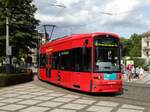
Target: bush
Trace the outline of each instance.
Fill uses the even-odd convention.
[[[1,66],[0,69],[0,73],[5,73],[6,71],[6,66]]]
[[[23,74],[3,74],[5,73],[2,74],[1,72],[0,77],[0,86],[7,86],[17,84],[24,83],[30,81],[34,80],[33,79],[33,75]]]
[[[144,66],[145,64],[145,59],[134,58],[133,61],[134,59],[134,65],[137,66]]]

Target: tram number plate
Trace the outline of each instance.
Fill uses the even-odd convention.
[[[104,73],[104,80],[116,80],[117,76],[116,78],[116,73],[108,74],[109,73]]]

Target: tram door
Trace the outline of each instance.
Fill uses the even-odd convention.
[[[58,53],[58,59],[57,72],[58,70],[57,75],[57,83],[60,83],[61,79],[60,64],[61,60],[61,53]]]
[[[46,57],[46,76],[47,78],[51,78],[51,65],[52,59],[51,58],[51,54],[47,54]]]

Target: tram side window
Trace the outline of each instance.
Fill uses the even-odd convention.
[[[51,55],[46,55],[46,64],[50,64],[51,66]]]
[[[71,69],[72,71],[81,72],[90,72],[91,70],[91,48],[85,48],[83,51],[83,48],[76,48],[72,50],[71,61]]]
[[[75,60],[74,65],[75,63],[74,68],[76,72],[81,72],[82,70],[82,48],[77,48],[73,50],[72,58],[74,58],[74,62]]]
[[[48,64],[49,58],[48,54],[47,56],[46,54],[46,64]]]
[[[59,60],[59,53],[57,52],[55,53],[53,53],[52,56],[52,68],[55,69],[59,69],[59,63],[60,65]]]
[[[60,60],[61,58],[60,62],[61,64],[60,63],[60,68],[61,70],[65,70],[69,71],[70,69],[70,51],[63,51],[61,52],[60,53]]]
[[[91,48],[85,48],[83,51],[83,48],[77,48],[70,50],[66,51],[56,52],[52,54],[52,67],[53,69],[57,69],[69,71],[84,72],[90,72],[91,70]]]
[[[46,63],[46,55],[44,54],[40,54],[40,68],[45,67]]]
[[[86,72],[90,72],[91,70],[91,48],[86,48],[84,52],[83,50],[83,57],[82,55],[83,59],[82,58],[83,61],[83,71]]]
[[[49,57],[49,61],[48,59],[50,66],[52,63],[52,58],[51,60],[52,56],[50,54]]]

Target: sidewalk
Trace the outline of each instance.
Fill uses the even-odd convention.
[[[131,81],[129,82],[127,76],[128,75],[124,75],[124,80],[123,78],[124,82],[130,83],[135,83],[140,84],[149,85],[150,87],[150,73],[149,72],[145,72],[142,79],[131,79]]]

